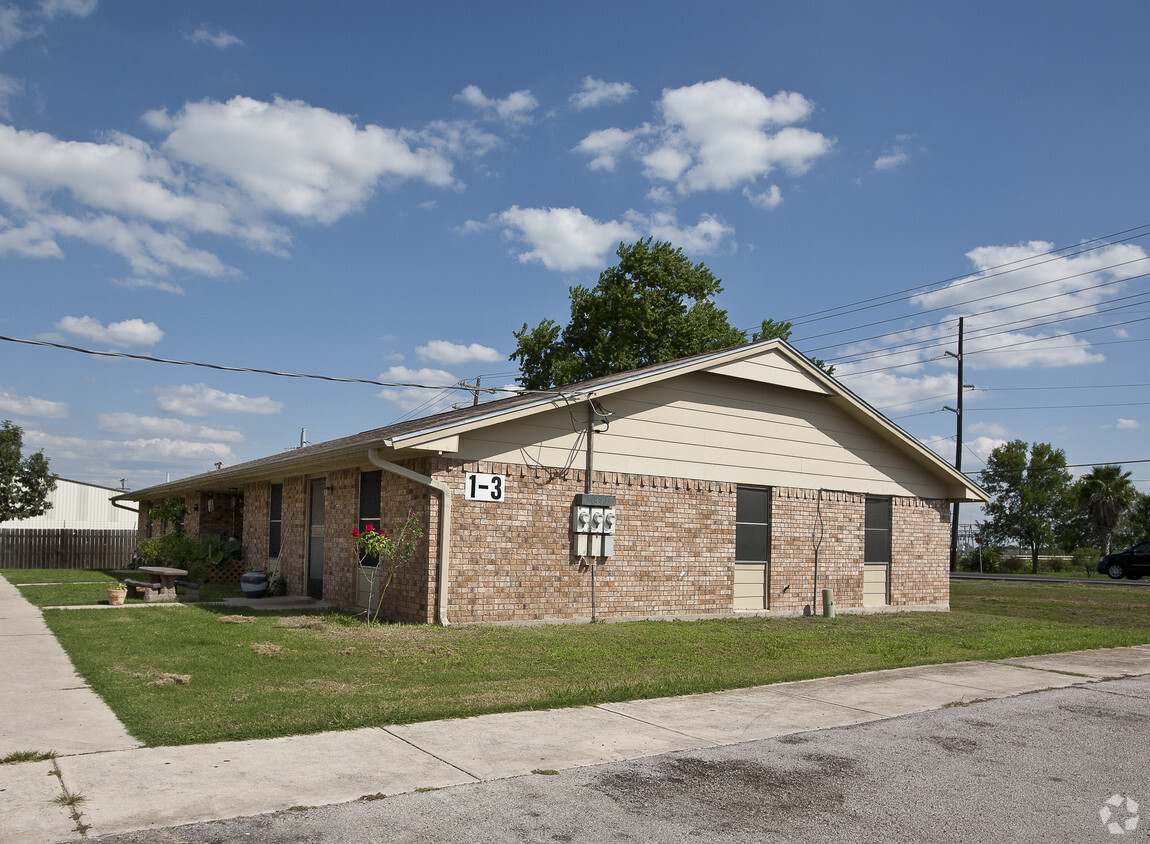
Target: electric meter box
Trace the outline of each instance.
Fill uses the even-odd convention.
[[[612,556],[614,552],[614,536],[617,524],[616,497],[611,495],[585,493],[577,495],[572,511],[572,528],[573,548],[577,557],[603,557]]]

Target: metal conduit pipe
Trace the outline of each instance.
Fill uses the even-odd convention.
[[[439,493],[441,501],[438,537],[438,586],[436,602],[436,620],[445,627],[450,624],[445,612],[448,587],[450,557],[449,552],[451,529],[451,490],[446,484],[402,466],[392,463],[381,458],[378,449],[373,448],[368,451],[369,462],[382,470],[398,475],[432,489]]]

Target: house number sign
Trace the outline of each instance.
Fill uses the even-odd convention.
[[[472,473],[466,473],[465,500],[500,502],[504,499],[505,485],[505,476],[499,475]]]

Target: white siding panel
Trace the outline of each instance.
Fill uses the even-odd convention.
[[[595,470],[783,486],[844,489],[878,495],[910,495],[931,498],[948,498],[948,490],[937,476],[867,428],[825,396],[768,384],[755,384],[702,372],[603,397],[602,404],[612,414],[607,432],[595,434]],[[473,432],[462,437],[459,455],[465,459],[584,468],[586,404],[578,404]]]
[[[47,500],[53,505],[44,515],[23,520],[0,522],[0,527],[7,529],[84,529],[107,530],[135,529],[138,523],[136,514],[112,506],[110,499],[121,491],[62,479],[58,479],[56,489],[49,493]],[[137,506],[129,502],[127,506]]]

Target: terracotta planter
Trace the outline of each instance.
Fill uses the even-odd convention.
[[[107,596],[109,604],[115,606],[123,605],[126,597],[127,591],[122,589],[107,589]]]

